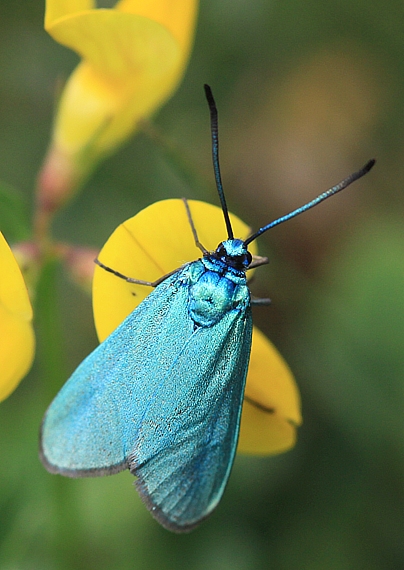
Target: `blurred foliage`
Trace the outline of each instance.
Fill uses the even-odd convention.
[[[140,502],[127,473],[100,479],[71,480],[48,474],[37,459],[37,434],[42,416],[54,393],[96,343],[89,298],[68,281],[58,267],[47,268],[56,274],[58,291],[49,291],[47,274],[42,276],[37,299],[38,356],[33,371],[0,409],[0,569],[167,569],[393,570],[404,566],[403,523],[404,232],[403,228],[404,184],[404,69],[402,25],[404,10],[401,2],[321,1],[203,0],[194,52],[181,88],[154,120],[158,136],[142,133],[102,165],[82,193],[57,219],[53,231],[62,240],[99,247],[119,223],[156,199],[185,196],[217,202],[210,160],[208,113],[202,91],[204,81],[211,84],[219,105],[223,178],[230,208],[255,228],[311,198],[375,156],[379,161],[372,172],[344,194],[260,238],[260,252],[272,258],[254,282],[254,294],[273,298],[273,307],[254,310],[255,322],[268,334],[292,366],[302,392],[304,421],[295,450],[276,458],[238,457],[225,497],[212,517],[191,535],[175,536],[159,527]],[[54,104],[60,85],[77,63],[74,55],[52,41],[42,29],[43,2],[0,0],[0,201],[2,230],[10,241],[25,238],[24,206],[29,211],[36,176],[48,143]]]
[[[9,186],[0,181],[0,223],[1,231],[7,235],[11,241],[21,241],[28,238],[30,234],[26,204],[21,193],[13,189]]]

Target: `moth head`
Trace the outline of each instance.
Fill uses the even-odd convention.
[[[252,261],[252,256],[243,241],[239,239],[228,239],[219,244],[214,254],[216,258],[233,267],[240,270],[246,270]]]

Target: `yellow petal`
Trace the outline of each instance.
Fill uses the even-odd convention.
[[[31,367],[34,355],[35,341],[33,329],[30,322],[24,321],[6,311],[2,305],[0,305],[0,392],[0,402],[8,397],[14,390],[22,379],[27,373]]]
[[[0,284],[0,401],[6,398],[15,388],[28,371],[33,361],[35,342],[32,324],[32,309],[22,274],[10,249],[2,234],[0,232],[0,265],[1,269]]]
[[[31,321],[33,316],[32,309],[23,277],[15,258],[2,233],[0,231],[0,265],[1,269],[0,276],[0,304],[9,312],[15,315],[22,320]]]
[[[92,155],[106,152],[128,136],[134,129],[138,120],[154,111],[173,87],[173,79],[178,70],[180,54],[178,45],[164,27],[150,20],[130,15],[111,12],[107,13],[96,12],[85,14],[80,18],[74,18],[75,26],[82,25],[88,32],[86,45],[81,42],[81,50],[86,59],[76,69],[67,83],[60,101],[54,135],[56,146],[67,154],[82,153],[81,161],[92,161]],[[98,46],[92,40],[99,34],[109,42]],[[100,26],[101,20],[106,20],[105,25]]]
[[[45,22],[47,30],[55,40],[76,51],[82,57],[82,62],[68,80],[61,98],[55,125],[53,151],[67,157],[64,161],[79,162],[77,169],[85,174],[102,155],[111,150],[131,134],[140,119],[148,116],[158,108],[175,88],[183,72],[188,57],[193,34],[197,5],[197,0],[179,0],[125,1],[117,4],[115,10],[91,9],[91,3],[77,1],[72,3],[48,2]],[[80,173],[75,173],[74,179],[80,178]]]
[[[198,2],[194,0],[184,0],[180,1],[166,0],[122,0],[116,4],[116,10],[140,15],[152,19],[168,29],[181,46],[181,50],[185,53],[188,51],[192,37],[192,31],[196,15]]]
[[[171,68],[179,56],[179,48],[178,43],[165,27],[158,23],[145,17],[111,10],[94,10],[72,15],[55,22],[47,29],[53,38],[60,43],[74,50],[96,70],[106,78],[113,80],[123,80],[132,84],[143,78],[144,73],[151,76],[164,73]]]
[[[185,52],[189,47],[198,4],[197,0],[122,0],[115,5],[114,10],[119,12],[133,14],[144,17],[159,23],[168,29],[178,42]],[[81,12],[92,11],[96,8],[94,0],[46,0],[45,25],[45,30],[50,31],[57,21],[67,17],[80,14]]]
[[[302,421],[300,409],[300,395],[293,376],[287,364],[277,350],[263,334],[254,327],[252,348],[243,408],[238,451],[257,454],[265,454],[280,453],[294,446],[296,436],[296,426],[300,425]],[[250,400],[259,405],[251,405]]]
[[[196,247],[183,201],[175,198],[154,203],[120,225],[112,234],[100,252],[99,259],[106,265],[127,276],[148,281],[153,281],[186,263],[201,257],[201,251]],[[93,286],[93,306],[96,329],[100,341],[104,340],[149,293],[151,288],[139,285],[130,284],[97,266],[95,270]],[[213,250],[227,237],[222,211],[216,206],[193,200],[188,200],[199,239],[206,249]],[[234,215],[230,214],[235,236],[246,238],[250,233],[250,228]],[[254,243],[250,247],[251,254],[256,254],[256,247]]]
[[[93,9],[96,3],[92,0],[46,0],[45,21],[45,30],[56,20],[82,11]]]

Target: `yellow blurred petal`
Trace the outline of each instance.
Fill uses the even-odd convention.
[[[30,368],[34,357],[35,339],[31,322],[23,320],[6,310],[4,306],[0,305],[0,402],[8,397],[14,390],[24,376],[26,375]]]
[[[136,15],[153,20],[169,30],[181,47],[182,51],[187,51],[193,34],[193,29],[198,7],[198,0],[122,0],[116,4],[113,10],[95,10],[96,6],[94,0],[46,0],[45,28],[55,39],[59,41],[53,34],[53,29],[70,16],[81,15],[82,12],[118,12]]]
[[[119,112],[129,105],[130,95],[125,89],[120,89],[102,78],[85,63],[81,63],[70,77],[65,87],[60,103],[55,125],[53,152],[62,157],[65,165],[75,165],[71,169],[80,169],[83,162],[83,167],[101,152],[106,151],[133,129],[133,121],[128,121],[119,130],[119,137],[116,131]]]
[[[201,257],[201,252],[195,244],[183,201],[176,199],[159,201],[146,208],[119,226],[110,237],[100,252],[99,259],[106,265],[127,276],[142,280],[153,281],[186,263]],[[97,266],[95,270],[93,286],[93,306],[96,329],[100,341],[104,340],[149,293],[152,288],[128,283]],[[206,249],[214,250],[221,241],[227,239],[227,235],[222,212],[219,207],[202,202],[189,200],[189,204],[199,239]],[[235,235],[245,239],[250,233],[250,228],[234,215],[230,214]],[[258,253],[254,242],[250,249],[252,254]]]
[[[146,11],[144,2],[139,4],[137,14],[130,2],[122,4],[122,10],[91,10],[50,21],[47,28],[54,39],[76,51],[83,59],[67,82],[60,101],[54,132],[55,146],[58,154],[66,155],[66,162],[79,163],[78,171],[92,165],[100,156],[116,146],[131,134],[140,119],[149,116],[171,93],[178,82],[189,54],[197,3],[192,0],[181,11],[181,2],[151,2]]]
[[[182,51],[187,52],[192,38],[192,32],[194,23],[196,16],[198,4],[197,0],[183,0],[179,1],[167,0],[122,0],[116,4],[116,10],[140,15],[154,20],[167,28],[180,44]]]
[[[38,193],[41,203],[52,212],[69,198],[92,170],[98,161],[129,137],[136,128],[139,121],[151,115],[174,91],[183,73],[190,52],[198,4],[198,0],[143,0],[118,2],[114,9],[95,9],[94,3],[86,1],[47,1],[45,27],[56,41],[76,51],[82,60],[67,82],[59,103],[51,146],[39,179]]]
[[[254,326],[252,349],[245,394],[246,400],[243,409],[238,450],[245,453],[264,454],[279,453],[288,449],[294,445],[296,436],[296,426],[300,425],[302,421],[300,409],[300,396],[293,375],[283,358],[269,340]],[[249,400],[256,402],[258,406],[250,404]],[[265,409],[260,409],[258,405]]]
[[[76,14],[64,19],[58,20],[49,27],[48,31],[56,41],[74,50],[94,68],[106,78],[123,80],[132,84],[137,82],[144,75],[157,76],[168,71],[179,58],[179,48],[178,43],[165,27],[158,23],[142,16],[110,10],[94,10]]]
[[[23,277],[9,246],[0,232],[0,265],[1,269],[0,280],[0,401],[7,397],[15,388],[19,382],[28,371],[33,361],[35,342],[32,324],[32,309]]]
[[[15,258],[2,233],[0,231],[0,265],[1,269],[0,276],[0,304],[10,313],[23,320],[30,321],[33,316],[32,309],[24,279]]]
[[[45,30],[56,20],[82,11],[93,9],[96,3],[92,0],[46,0],[45,21]]]
[[[171,34],[157,22],[138,16],[111,11],[95,11],[80,14],[59,22],[50,28],[50,32],[58,41],[74,49],[83,57],[83,61],[69,78],[60,101],[55,127],[55,146],[69,155],[80,154],[78,158],[82,163],[93,162],[98,154],[106,152],[128,136],[134,129],[139,119],[149,115],[168,94],[173,85],[181,57],[179,46]]]

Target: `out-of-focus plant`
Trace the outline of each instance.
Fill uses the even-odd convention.
[[[51,215],[79,188],[97,163],[107,154],[112,152],[134,132],[140,120],[148,117],[160,107],[174,91],[183,75],[191,48],[198,2],[194,0],[120,0],[113,9],[97,9],[92,0],[46,0],[45,28],[56,41],[72,49],[81,57],[81,61],[66,83],[59,102],[50,146],[39,176],[37,230],[41,236],[45,232]]]
[[[30,293],[35,296],[35,286],[45,265],[56,258],[62,261],[75,281],[89,290],[93,274],[95,251],[90,248],[58,243],[53,239],[50,228],[54,215],[79,188],[98,162],[132,134],[140,120],[148,117],[172,95],[182,78],[191,49],[198,4],[197,0],[160,0],[146,1],[120,0],[113,9],[97,9],[94,2],[87,0],[48,0],[46,4],[45,27],[54,39],[76,51],[82,60],[67,82],[59,100],[51,142],[38,178],[32,236],[22,244],[15,244],[14,248],[23,266],[30,268],[29,285]],[[1,342],[0,346],[1,382],[0,397],[7,397],[30,368],[34,354],[34,336],[32,326],[32,311],[22,276],[7,244],[2,237],[0,255],[3,262],[0,280]]]
[[[0,401],[9,396],[30,368],[34,357],[35,339],[32,323],[33,312],[24,280],[16,260],[2,233],[0,231],[0,265],[1,269],[0,288]]]

